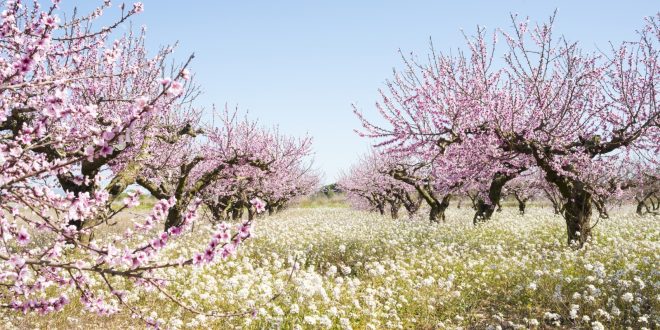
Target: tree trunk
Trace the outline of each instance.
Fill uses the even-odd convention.
[[[256,215],[256,210],[254,206],[250,206],[248,209],[248,220],[254,220],[254,219]]]
[[[560,215],[561,213],[561,209],[557,203],[553,202],[552,203],[553,210],[555,215]]]
[[[443,197],[440,203],[433,203],[430,210],[429,219],[431,223],[440,221],[444,222],[446,221],[445,212],[449,205],[450,200],[452,196],[448,194]]]
[[[400,204],[398,203],[390,202],[390,212],[392,219],[397,219],[399,218],[399,214]]]
[[[238,220],[242,218],[243,214],[243,208],[242,206],[238,206],[232,210],[232,220]]]
[[[476,204],[477,210],[473,218],[473,224],[475,225],[480,222],[484,222],[490,219],[495,210],[496,206],[495,204],[489,204],[485,202],[482,198],[479,198]]]
[[[646,194],[642,197],[637,199],[636,213],[641,216],[649,214],[652,215],[658,215],[658,211],[660,208],[660,198],[655,191],[654,192],[650,192]]]
[[[474,194],[468,193],[467,196],[469,197],[471,204],[471,208],[476,211],[477,209],[478,211],[478,194]]]
[[[378,212],[381,214],[379,215],[384,215],[385,213],[385,206],[382,204],[378,204],[376,205]]]
[[[517,192],[513,192],[515,193],[513,194],[518,203],[518,207],[520,215],[524,215],[525,213],[526,203],[527,199],[520,196],[519,195]]]
[[[446,221],[445,216],[445,212],[448,207],[449,207],[449,203],[451,199],[451,195],[450,194],[446,194],[441,201],[440,206],[441,215],[441,219],[444,223]]]
[[[487,203],[481,198],[479,198],[476,204],[476,212],[472,222],[476,225],[479,222],[483,222],[490,219],[497,205],[499,205],[503,188],[506,183],[516,177],[516,174],[510,172],[509,174],[497,172],[494,175],[489,188],[488,197],[491,203]]]
[[[169,230],[170,228],[175,227],[180,225],[182,220],[182,212],[181,207],[177,204],[170,208],[165,224],[165,231]]]
[[[591,227],[590,220],[592,212],[592,197],[590,193],[581,189],[574,189],[573,192],[572,197],[568,198],[564,206],[564,216],[566,221],[568,238],[568,242],[570,245],[573,241],[580,249],[591,235]]]
[[[536,149],[533,145],[532,154],[537,164],[545,174],[547,182],[554,184],[562,198],[557,198],[557,202],[562,202],[563,215],[565,219],[567,228],[567,240],[569,245],[575,241],[575,247],[581,248],[590,237],[592,228],[590,221],[592,210],[592,195],[587,189],[587,185],[581,181],[573,179],[570,175],[562,174],[550,164],[553,160],[550,153]],[[573,165],[569,163],[562,166],[562,171],[569,173],[576,173]]]
[[[423,200],[419,195],[417,199],[413,199],[413,197],[407,192],[405,192],[403,196],[402,201],[403,205],[407,211],[410,218],[411,218],[416,214],[420,207]]]
[[[440,217],[444,218],[444,216],[441,212],[439,205],[434,205],[430,207],[429,220],[431,223],[435,223],[439,222],[439,219]]]

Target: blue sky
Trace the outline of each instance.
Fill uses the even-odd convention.
[[[376,118],[374,104],[378,96],[377,91],[391,75],[392,69],[401,65],[398,49],[406,53],[427,54],[431,36],[436,50],[444,51],[462,46],[461,28],[471,34],[478,24],[490,28],[510,26],[510,12],[529,17],[531,22],[544,20],[557,9],[556,29],[570,40],[578,40],[586,49],[605,48],[608,42],[633,38],[635,29],[642,27],[642,17],[655,14],[660,8],[657,1],[433,1],[203,1],[143,0],[145,12],[133,19],[134,26],[148,26],[148,46],[154,48],[180,41],[174,57],[181,62],[193,51],[196,55],[192,69],[205,94],[197,100],[200,106],[220,105],[237,105],[267,125],[279,125],[281,131],[296,135],[308,134],[314,137],[315,164],[325,175],[324,182],[333,182],[341,169],[346,168],[368,149],[369,143],[352,132],[360,126],[351,109],[351,103]],[[63,8],[79,3],[64,0]],[[90,0],[85,0],[83,8],[89,8]]]

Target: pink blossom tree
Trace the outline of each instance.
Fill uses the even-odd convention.
[[[209,150],[217,150],[220,156],[215,159],[230,158],[240,155],[242,160],[223,171],[224,175],[203,190],[204,202],[209,208],[216,219],[240,218],[244,209],[248,209],[248,218],[252,219],[256,213],[255,205],[251,201],[255,198],[265,201],[270,213],[285,206],[287,202],[296,197],[312,193],[318,182],[318,176],[311,167],[311,137],[296,138],[284,135],[275,129],[270,129],[260,126],[258,122],[247,118],[238,119],[238,111],[225,111],[216,122],[222,122],[221,128],[208,128],[212,133],[211,143],[202,148],[208,154]]]
[[[490,38],[483,28],[473,37],[466,37],[467,49],[454,55],[434,54],[428,66],[407,60],[407,71],[396,75],[377,107],[388,126],[381,127],[373,124],[357,111],[365,130],[362,134],[379,140],[377,147],[385,148],[390,152],[419,155],[434,162],[444,160],[449,167],[436,166],[446,173],[458,165],[463,178],[492,177],[494,181],[501,174],[508,176],[534,165],[542,172],[546,181],[556,187],[564,202],[562,210],[566,222],[568,241],[581,247],[591,235],[591,218],[594,201],[610,193],[600,180],[598,174],[612,169],[623,160],[640,157],[656,163],[659,141],[657,91],[660,74],[658,64],[659,16],[647,18],[647,24],[639,31],[637,40],[611,46],[609,51],[592,53],[585,52],[575,43],[553,34],[554,15],[547,23],[533,26],[513,16],[513,32],[497,31]],[[459,155],[470,160],[466,167],[459,159],[444,156],[452,145],[464,145],[468,138],[484,141],[464,149]],[[497,39],[502,36],[505,44],[501,58],[502,66],[497,65]],[[451,182],[457,182],[454,175],[444,175]]]
[[[520,175],[508,182],[504,188],[504,194],[506,195],[513,196],[518,204],[518,210],[521,215],[525,214],[527,202],[540,196],[543,179],[538,171],[528,171],[520,174]]]
[[[471,187],[476,193],[474,223],[490,219],[502,195],[502,189],[506,183],[528,167],[531,160],[528,156],[497,148],[498,139],[486,131],[481,123],[488,120],[484,113],[476,110],[487,107],[478,100],[480,96],[485,98],[496,92],[500,74],[488,72],[493,54],[483,52],[487,49],[485,44],[470,45],[486,58],[467,57],[461,52],[458,56],[440,55],[431,59],[427,64],[421,63],[414,58],[403,57],[405,68],[404,72],[395,72],[394,77],[387,84],[387,90],[381,91],[381,101],[376,104],[379,114],[385,119],[386,125],[376,125],[357,109],[353,110],[362,122],[363,130],[358,134],[377,140],[376,147],[403,158],[416,159],[416,164],[428,169],[431,180],[438,180],[438,183],[416,185],[419,188],[435,186],[435,190],[448,192],[438,199],[427,193],[422,193],[434,214],[442,214],[451,196],[450,192]],[[397,177],[404,179],[407,175],[399,170]],[[405,180],[411,185],[415,181],[413,176]]]
[[[531,156],[548,181],[556,186],[565,201],[563,213],[566,220],[568,240],[580,246],[590,237],[592,227],[590,220],[595,197],[608,195],[608,190],[598,180],[598,174],[616,168],[616,164],[635,155],[649,155],[652,160],[658,152],[658,119],[660,115],[657,103],[660,68],[658,64],[658,43],[660,39],[659,15],[648,19],[647,24],[639,33],[639,40],[615,46],[607,53],[585,54],[577,45],[560,37],[555,40],[552,30],[553,17],[548,23],[531,28],[514,18],[514,34],[503,33],[508,49],[505,55],[506,82],[502,84],[502,97],[493,97],[500,104],[491,113],[495,120],[486,128],[502,140],[503,149]]]
[[[397,165],[394,159],[385,155],[372,151],[351,168],[348,173],[343,175],[338,182],[339,188],[347,194],[349,202],[354,206],[370,210],[377,210],[382,216],[388,207],[390,215],[393,219],[399,219],[399,210],[404,206],[410,218],[417,213],[421,205],[422,200],[412,186],[393,177],[392,173]]]
[[[154,275],[162,269],[208,264],[233,255],[239,244],[250,236],[251,221],[239,223],[234,231],[224,222],[209,237],[205,250],[189,255],[166,256],[164,250],[183,236],[197,219],[205,190],[226,180],[237,171],[267,171],[277,161],[262,151],[271,152],[267,133],[243,134],[244,124],[232,120],[212,129],[200,123],[200,112],[189,106],[198,93],[187,68],[192,56],[182,65],[166,69],[164,65],[173,48],[165,47],[150,57],[144,46],[144,30],[137,34],[130,31],[112,41],[118,26],[143,10],[141,2],[127,9],[122,4],[119,18],[108,27],[95,29],[95,21],[109,8],[109,1],[88,15],[61,20],[57,1],[43,9],[39,2],[5,1],[0,27],[0,167],[0,277],[3,283],[0,306],[18,311],[47,313],[61,310],[75,293],[86,310],[105,315],[127,308],[153,326],[159,325],[126,300],[126,282],[142,294],[153,292],[164,295],[190,312],[221,315],[215,312],[199,311],[182,303],[167,291],[167,279]],[[136,184],[159,199],[149,214],[120,220],[117,215],[140,204],[140,190],[126,189]],[[129,221],[123,233],[107,233],[107,228],[118,221]],[[266,204],[257,197],[249,201],[255,212],[264,212]]]

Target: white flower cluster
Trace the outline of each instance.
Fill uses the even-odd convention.
[[[226,261],[189,269],[170,269],[154,273],[153,277],[170,279],[169,292],[195,310],[233,312],[255,310],[250,316],[216,318],[190,313],[162,296],[158,300],[147,301],[126,291],[127,301],[141,308],[155,310],[153,318],[162,321],[163,327],[175,329],[198,328],[376,329],[513,328],[656,328],[660,326],[657,312],[660,308],[660,287],[657,257],[660,253],[660,222],[653,218],[642,218],[622,210],[599,224],[592,241],[579,251],[566,247],[564,221],[547,210],[531,208],[524,217],[506,209],[487,223],[475,228],[471,223],[472,212],[449,208],[445,224],[430,224],[420,219],[392,220],[373,214],[338,208],[296,209],[256,221],[254,237],[239,248],[235,256]],[[2,327],[51,327],[58,321],[61,328],[72,328],[98,317],[69,306],[64,311],[68,317],[4,314]],[[194,239],[205,235],[195,234],[166,247],[170,253],[184,255],[193,253],[205,244]],[[113,315],[113,325],[136,326],[129,314]]]

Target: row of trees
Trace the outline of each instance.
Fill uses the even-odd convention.
[[[537,188],[553,196],[557,209],[566,219],[568,241],[580,246],[591,236],[593,209],[603,216],[607,216],[606,203],[622,197],[622,192],[633,186],[650,188],[647,194],[639,194],[642,212],[652,212],[657,202],[657,185],[660,142],[660,111],[658,107],[660,19],[660,14],[647,19],[636,40],[613,44],[606,50],[591,52],[582,49],[579,45],[553,33],[554,15],[544,24],[533,25],[512,15],[512,30],[496,30],[491,34],[479,27],[475,36],[465,36],[467,48],[451,53],[432,53],[424,63],[413,57],[404,57],[405,70],[394,73],[376,106],[380,117],[372,120],[355,108],[364,128],[357,133],[373,140],[377,151],[367,157],[342,179],[342,186],[379,210],[394,186],[409,193],[413,188],[429,206],[431,221],[441,219],[452,195],[464,193],[475,197],[475,222],[484,221],[492,215],[502,196],[504,187],[522,175],[538,178]],[[379,191],[384,196],[376,201],[372,191]],[[371,179],[364,183],[365,172],[370,171]]]
[[[43,9],[39,2],[5,1],[0,26],[0,218],[0,307],[45,313],[62,309],[70,300],[65,291],[76,290],[86,309],[103,314],[116,313],[123,305],[142,318],[143,312],[125,300],[125,281],[130,281],[139,290],[161,293],[175,300],[166,290],[166,282],[151,275],[155,270],[210,262],[231,255],[242,241],[250,236],[251,222],[259,212],[280,210],[290,200],[314,190],[319,178],[310,167],[311,139],[289,137],[231,110],[213,111],[211,122],[203,122],[203,111],[191,105],[199,91],[188,68],[193,56],[180,65],[166,65],[173,49],[166,46],[150,56],[145,45],[145,30],[118,35],[117,28],[143,9],[142,3],[135,3],[130,9],[122,5],[120,15],[113,24],[97,29],[95,22],[110,6],[109,0],[87,16],[75,15],[64,21],[58,14],[58,1]],[[201,210],[219,223],[205,250],[172,261],[164,255],[163,248],[189,231]],[[148,216],[118,217],[138,205],[145,191],[158,200]],[[118,223],[127,230],[111,235],[108,227]],[[235,230],[221,221],[231,219],[240,220]],[[245,209],[248,214],[247,220],[241,220]]]
[[[493,210],[487,214],[483,214],[483,207],[490,199],[487,192],[477,185],[465,184],[454,187],[448,192],[442,193],[443,183],[428,176],[423,176],[424,171],[420,168],[415,172],[420,176],[401,176],[404,166],[401,160],[396,160],[372,150],[369,155],[361,160],[340,176],[338,185],[345,194],[349,203],[355,208],[370,211],[376,211],[383,215],[389,213],[393,219],[399,219],[399,209],[405,208],[409,217],[416,216],[422,205],[429,206],[429,218],[432,223],[445,219],[444,212],[453,199],[459,209],[466,199],[475,212],[474,219],[475,224],[481,220],[487,220],[495,210],[501,211],[501,200],[508,198],[516,204],[520,214],[524,216],[528,202],[543,200],[551,206],[555,214],[559,215],[563,213],[565,201],[560,192],[554,185],[549,184],[538,170],[531,169],[522,172],[504,184],[499,192],[499,197],[487,206]],[[610,184],[610,199],[594,199],[594,205],[602,212],[600,216],[607,217],[608,206],[632,203],[636,205],[636,214],[641,215],[660,215],[660,180],[652,174],[627,171],[618,173],[618,176],[608,178],[604,184]],[[435,205],[439,205],[439,210],[432,210]]]

